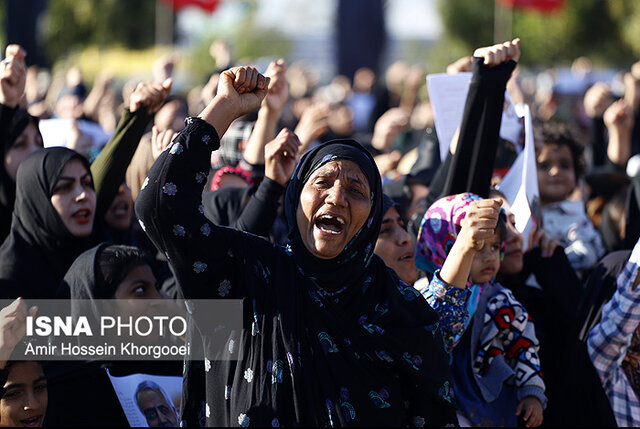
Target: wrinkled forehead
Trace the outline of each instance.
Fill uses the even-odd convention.
[[[319,177],[331,177],[336,178],[340,177],[346,179],[347,181],[360,183],[364,185],[368,188],[370,188],[369,180],[361,168],[356,162],[346,159],[336,159],[321,165],[312,172],[307,181],[308,182],[313,179]]]

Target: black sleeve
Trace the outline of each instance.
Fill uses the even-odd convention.
[[[125,179],[126,171],[137,148],[141,138],[152,116],[147,113],[146,109],[142,108],[132,113],[126,108],[113,136],[91,165],[91,172],[93,177],[97,200],[96,219],[102,220],[118,192],[118,189]]]
[[[588,145],[591,149],[591,163],[592,167],[603,166],[607,158],[607,142],[605,139],[606,128],[602,117],[592,118]]]
[[[545,311],[549,313],[549,319],[555,321],[563,327],[561,331],[565,336],[569,329],[576,325],[578,303],[582,290],[582,285],[575,271],[572,267],[566,255],[563,247],[557,246],[554,251],[553,255],[547,258],[542,258],[540,247],[535,248],[525,254],[524,259],[524,268],[521,278],[526,279],[530,273],[534,274],[538,282],[542,287],[542,293],[545,304]]]
[[[484,66],[482,58],[475,57],[473,63],[473,74],[468,93],[462,120],[456,152],[452,157],[451,164],[445,184],[440,197],[466,192],[473,192],[484,198],[488,197],[496,152],[499,139],[499,133],[504,102],[504,94],[507,82],[517,63],[511,60],[493,67]]]
[[[135,203],[136,214],[142,227],[158,249],[164,253],[172,267],[185,299],[246,298],[246,284],[240,280],[244,268],[245,250],[251,248],[255,252],[266,252],[266,241],[234,229],[215,225],[205,217],[202,202],[202,192],[210,166],[211,151],[219,148],[220,143],[216,130],[208,123],[198,118],[188,118],[186,127],[167,150],[162,153],[153,165]]]
[[[279,200],[285,188],[276,182],[265,176],[262,181],[237,220],[234,226],[239,230],[249,232],[258,236],[268,237],[271,229],[276,218],[279,205]]]

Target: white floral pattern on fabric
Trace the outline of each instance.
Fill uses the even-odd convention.
[[[207,174],[203,172],[198,172],[197,174],[196,172],[195,178],[196,182],[200,184],[203,183],[206,179],[207,178]]]
[[[242,413],[238,416],[238,424],[243,427],[248,427],[250,423],[250,419],[249,418],[246,414]]]
[[[199,213],[204,215],[205,211],[204,210],[204,205],[202,204],[200,204],[198,208]]]
[[[231,289],[231,285],[230,281],[225,279],[220,284],[218,290],[218,292],[221,297],[225,297],[229,293]],[[232,347],[232,343],[230,343],[230,350]]]
[[[200,273],[204,272],[207,267],[207,264],[203,262],[199,261],[195,261],[193,265],[193,269],[196,273]]]
[[[211,228],[209,224],[208,223],[204,223],[200,229],[200,230],[203,235],[208,237],[209,236],[211,232]]]
[[[229,400],[231,393],[231,387],[227,385],[226,387],[225,385],[225,392],[224,394],[225,400]]]
[[[177,191],[177,187],[174,183],[168,182],[163,187],[163,193],[168,194],[166,195],[172,196],[176,195]]]
[[[173,228],[173,234],[177,236],[184,237],[186,233],[186,231],[184,227],[180,225],[176,224]]]
[[[205,403],[205,414],[207,418],[210,418],[210,408],[208,403]]]
[[[202,138],[202,142],[208,145],[208,142],[209,144],[211,138],[210,135],[204,135]]]
[[[246,382],[250,383],[253,381],[253,377],[254,375],[253,371],[251,368],[247,368],[244,373],[244,378],[248,381]]]
[[[425,419],[423,417],[419,416],[415,416],[413,420],[413,426],[416,427],[424,427],[425,423]]]
[[[146,187],[149,183],[149,177],[147,176],[143,182],[143,183],[140,190],[141,191],[146,188]]]
[[[205,358],[204,361],[204,367],[206,372],[209,372],[211,368],[211,363],[209,359]]]
[[[183,150],[183,146],[179,143],[174,143],[170,150],[170,153],[174,155],[178,155],[182,153],[184,149]]]
[[[276,418],[274,418],[271,423],[271,426],[274,427],[280,427],[280,423],[278,419]]]

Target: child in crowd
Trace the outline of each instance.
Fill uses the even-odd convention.
[[[525,308],[515,299],[510,291],[494,281],[502,259],[506,232],[505,217],[497,200],[483,200],[471,192],[439,199],[425,214],[418,238],[416,261],[418,267],[434,275],[429,286],[421,291],[429,303],[442,317],[441,322],[455,327],[445,337],[446,346],[452,349],[452,378],[459,419],[462,425],[483,426],[518,426],[518,416],[522,417],[527,427],[539,426],[542,422],[543,409],[546,405],[545,389],[537,353],[539,346],[532,323]]]
[[[37,311],[36,307],[27,308],[23,298],[19,298],[0,310],[0,427],[42,427],[48,403],[47,382],[41,364],[37,361],[9,360],[15,347],[22,339],[26,331],[26,316],[34,317]]]
[[[565,128],[555,124],[545,124],[540,133],[543,145],[537,152],[537,164],[538,180],[542,210],[542,227],[550,239],[559,241],[564,248],[572,267],[581,275],[595,264],[604,255],[605,250],[601,237],[588,218],[583,200],[574,201],[569,198],[584,172],[584,162],[582,158],[582,148]]]

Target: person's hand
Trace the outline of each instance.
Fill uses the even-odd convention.
[[[516,37],[513,41],[509,41],[491,46],[476,49],[473,55],[475,57],[484,58],[484,64],[488,66],[494,66],[510,60],[518,61],[520,54],[519,45],[520,39]]]
[[[543,420],[543,410],[542,405],[537,397],[531,396],[527,396],[521,400],[517,407],[516,411],[516,415],[519,416],[523,413],[522,417],[525,422],[525,427],[537,427],[541,425]]]
[[[280,132],[273,140],[266,144],[264,149],[265,153],[265,176],[278,183],[283,186],[286,186],[296,166],[298,153],[300,142],[296,135],[286,128],[283,128]]]
[[[172,84],[172,78],[168,78],[161,83],[149,82],[143,82],[139,83],[133,93],[131,94],[129,104],[129,110],[133,113],[142,107],[146,107],[147,113],[152,114],[158,111],[168,96],[170,92]]]
[[[536,247],[540,247],[541,251],[541,257],[546,258],[551,257],[555,251],[556,247],[560,246],[559,242],[548,237],[543,229],[534,229],[530,238],[529,247],[531,249]]]
[[[0,310],[0,368],[4,368],[4,365],[9,358],[15,347],[26,333],[26,316],[35,317],[38,308],[34,306],[28,309],[22,298],[18,298],[10,304]]]
[[[474,251],[478,251],[482,249],[484,245],[484,241],[493,237],[498,221],[502,199],[484,199],[471,202],[466,215],[461,222],[461,230],[456,241],[461,240],[467,250]]]
[[[0,64],[0,103],[12,108],[16,107],[19,103],[23,95],[26,81],[26,68],[25,61],[26,51],[19,45],[15,44],[11,44],[7,46],[5,53],[5,59]]]
[[[405,81],[405,89],[416,91],[421,85],[425,83],[425,72],[424,68],[420,65],[413,65],[407,74]]]
[[[177,61],[177,56],[174,54],[169,54],[159,58],[153,63],[152,70],[155,81],[164,81],[168,78],[172,77],[175,65]]]
[[[627,103],[624,99],[620,99],[611,104],[604,112],[603,119],[606,126],[610,133],[616,133],[622,135],[630,135],[633,127],[634,121],[632,108]]]
[[[227,106],[233,108],[233,113],[236,118],[252,111],[260,107],[262,101],[266,96],[271,78],[266,77],[259,73],[257,69],[247,66],[242,67],[234,67],[223,72],[220,76],[216,98],[222,99],[226,102]]]
[[[623,81],[624,81],[625,93],[624,98],[628,104],[632,107],[634,111],[637,110],[640,103],[640,62],[636,62],[632,67],[632,71],[628,73],[625,73]]]
[[[446,68],[446,74],[455,74],[465,72],[472,72],[473,58],[472,56],[467,56],[460,58],[453,63],[449,64]]]
[[[377,120],[374,127],[374,131],[371,143],[373,147],[383,152],[387,152],[390,150],[392,142],[409,123],[409,115],[403,109],[395,107],[388,110]]]
[[[216,95],[198,116],[213,126],[220,137],[222,137],[231,123],[238,118],[258,108],[267,94],[270,78],[262,75],[254,67],[242,66],[225,70],[220,76]]]
[[[588,89],[585,94],[583,104],[584,102],[585,113],[592,118],[603,117],[604,112],[613,100],[610,87],[609,85],[603,82],[597,82]]]
[[[295,130],[296,135],[300,138],[300,143],[302,143],[302,147],[308,147],[312,142],[325,133],[326,133],[329,126],[328,122],[330,110],[329,103],[323,101],[315,103],[303,110]]]
[[[284,59],[279,59],[270,63],[265,73],[271,80],[267,95],[261,104],[266,107],[271,111],[278,113],[280,113],[283,109],[288,100],[289,93],[288,88],[288,84],[286,78],[286,63]]]
[[[388,173],[396,169],[402,157],[402,153],[397,150],[390,152],[377,155],[373,158],[379,171],[381,176],[383,176]]]
[[[165,149],[170,145],[173,140],[178,134],[174,130],[170,129],[171,128],[161,131],[154,125],[152,128],[151,147],[153,159],[156,160]]]

